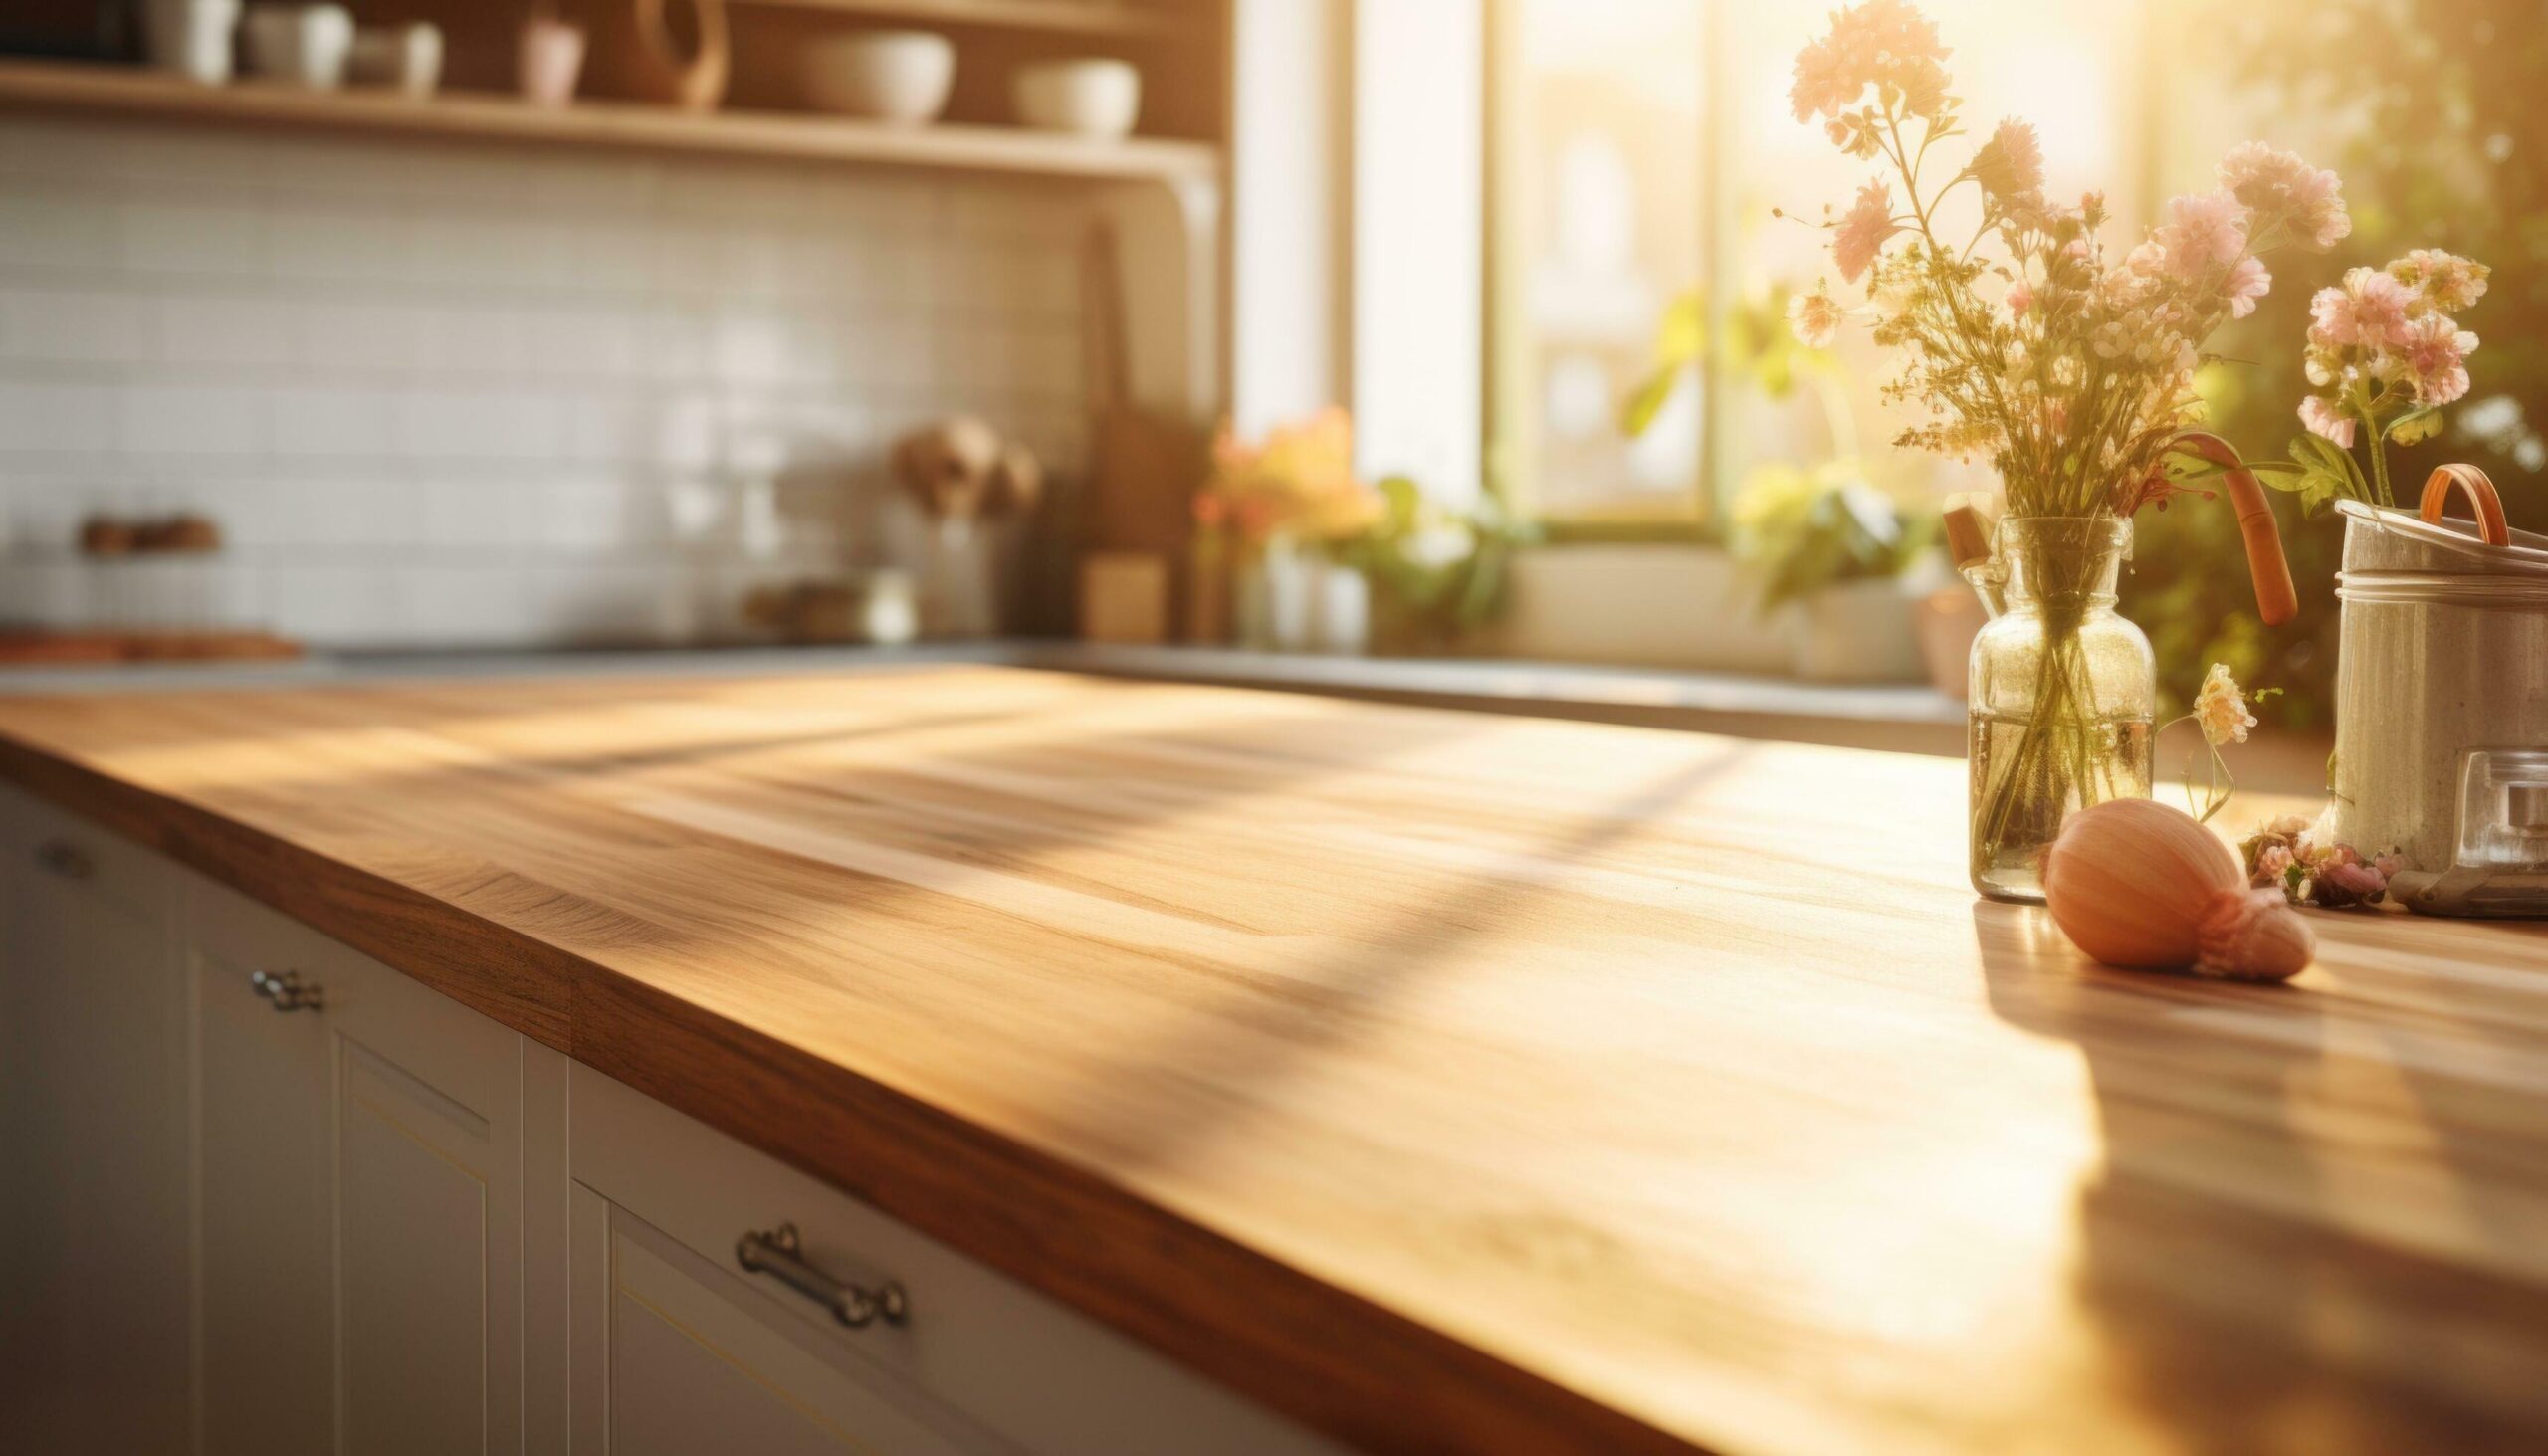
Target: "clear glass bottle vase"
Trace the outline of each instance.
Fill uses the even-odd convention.
[[[1978,635],[1970,658],[1970,868],[1975,889],[1994,900],[2041,901],[2041,860],[2069,812],[2112,799],[2150,796],[2156,663],[2146,636],[2114,610],[2118,574],[2132,547],[2129,519],[2049,517],[2005,519],[1999,526],[1998,553],[2006,575],[2006,610]]]

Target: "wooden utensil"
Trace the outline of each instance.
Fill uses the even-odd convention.
[[[1195,425],[1140,407],[1132,401],[1124,339],[1126,324],[1119,277],[1120,253],[1111,227],[1099,225],[1084,258],[1085,329],[1092,394],[1093,477],[1089,494],[1085,547],[1088,551],[1153,554],[1169,564],[1164,582],[1167,620],[1184,622],[1187,641],[1218,641],[1205,624],[1221,615],[1204,606],[1192,574],[1192,495],[1203,479],[1206,439]]]

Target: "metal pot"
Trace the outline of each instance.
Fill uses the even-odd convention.
[[[2548,750],[2548,536],[2505,530],[2499,508],[2480,512],[2481,525],[2441,520],[2441,502],[2455,485],[2475,495],[2485,478],[2462,466],[2436,473],[2422,515],[2342,502],[2348,529],[2338,591],[2343,611],[2335,761],[2336,837],[2366,854],[2396,850],[2413,870],[2436,876],[2452,868],[2463,840],[2463,803],[2476,815],[2534,800],[2526,793],[2471,797],[2465,790],[2472,764],[2519,762],[2524,750]]]

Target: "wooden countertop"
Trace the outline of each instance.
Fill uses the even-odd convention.
[[[2286,988],[2239,987],[2085,966],[2036,912],[1975,902],[1961,872],[1963,769],[1952,761],[960,665],[846,677],[425,684],[0,699],[0,774],[120,829],[1310,1422],[1379,1448],[1498,1450],[2385,1450],[2507,1447],[2548,1441],[2548,929],[2321,915],[2322,960]]]

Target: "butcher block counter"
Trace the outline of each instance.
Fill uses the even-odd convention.
[[[415,682],[0,699],[0,774],[835,1187],[1310,1428],[1379,1450],[2534,1450],[2548,1440],[2548,931],[2321,914],[2319,964],[2280,988],[2109,971],[2081,962],[2036,910],[1977,902],[1964,881],[1962,764],[1933,759],[958,664],[854,675]]]

